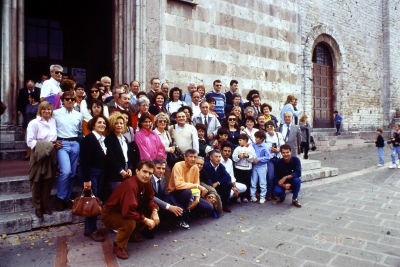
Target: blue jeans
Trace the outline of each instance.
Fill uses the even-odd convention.
[[[301,182],[302,182],[300,178],[294,177],[294,178],[286,180],[285,184],[291,184],[291,188],[290,189],[292,190],[293,194],[292,200],[296,200],[298,198],[299,190],[300,192]],[[280,186],[279,185],[275,185],[274,188],[274,193],[276,196],[285,198],[286,196],[286,190]]]
[[[378,152],[379,160],[379,164],[382,164],[383,166],[384,162],[384,147],[379,147],[377,148]]]
[[[267,194],[271,194],[274,184],[274,162],[270,160],[267,163],[268,168],[267,171]]]
[[[255,195],[257,188],[257,183],[259,183],[261,192],[260,193],[260,199],[265,198],[267,191],[266,185],[267,183],[267,171],[268,169],[267,164],[262,164],[264,165],[256,166],[253,165],[253,168],[251,178],[251,186],[250,193],[251,197],[255,197]]]
[[[60,172],[58,179],[57,188],[57,197],[65,201],[70,199],[71,197],[74,181],[76,170],[80,149],[79,143],[75,141],[60,141],[63,147],[57,150],[57,156]]]
[[[100,169],[95,168],[91,168],[90,173],[90,180],[92,184],[92,188],[93,194],[101,200],[102,200],[102,196],[101,195],[103,183],[104,175],[104,171]],[[85,220],[85,229],[89,231],[91,233],[97,231],[97,216],[92,216],[94,217],[86,217]],[[86,190],[85,192],[85,196],[90,196],[90,191]],[[82,182],[82,187],[83,185],[83,180]]]
[[[400,146],[395,146],[397,147],[393,147],[393,150],[391,156],[392,160],[392,164],[396,164],[396,154],[398,158],[400,161]]]

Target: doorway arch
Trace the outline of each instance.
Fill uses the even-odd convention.
[[[333,62],[331,53],[328,47],[324,42],[321,42],[316,45],[314,49],[312,58],[313,66],[313,101],[312,99],[313,107],[312,113],[313,121],[313,127],[318,128],[329,128],[333,127],[333,94]]]

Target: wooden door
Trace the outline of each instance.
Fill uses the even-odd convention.
[[[320,65],[315,63],[313,65],[313,128],[330,128],[334,127],[333,120],[333,68],[329,66]]]

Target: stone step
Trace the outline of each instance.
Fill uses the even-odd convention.
[[[7,142],[0,142],[0,150],[13,149],[24,149],[26,148],[26,144],[25,141],[11,141]]]
[[[25,212],[34,209],[31,196],[31,192],[26,192],[28,193],[23,193],[3,194],[3,192],[0,196],[0,214],[19,212]],[[53,188],[50,195],[49,204],[49,208],[54,210],[56,198],[56,194],[57,192],[56,188]],[[80,195],[82,191],[82,186],[74,186],[71,198],[74,199]]]
[[[53,215],[46,215],[46,213],[42,219],[36,217],[34,209],[28,211],[3,214],[0,214],[0,234],[9,234],[22,232],[44,227],[59,225],[69,223],[76,223],[84,221],[84,217],[72,215],[71,210],[69,209],[62,211],[53,211]]]
[[[341,146],[351,144],[364,144],[365,142],[365,140],[361,139],[349,139],[345,140],[341,139],[343,140],[329,140],[319,141],[315,141],[316,146]]]
[[[26,155],[26,148],[24,149],[1,149],[0,152],[0,160],[8,160],[21,159],[25,157]]]
[[[318,169],[302,171],[302,175],[301,178],[303,182],[308,181],[320,179],[330,177],[339,175],[338,174],[338,168],[328,167],[323,167],[319,169]]]
[[[303,171],[317,169],[321,168],[321,161],[319,160],[307,160],[301,159],[302,172]]]
[[[327,152],[341,150],[354,148],[369,147],[375,147],[375,144],[367,143],[351,143],[351,142],[339,145],[335,144],[333,140],[331,143],[326,144],[322,145],[316,144],[317,148],[318,149],[314,152]]]

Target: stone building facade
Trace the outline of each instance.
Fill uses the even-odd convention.
[[[274,114],[278,114],[288,94],[294,94],[299,100],[299,109],[304,111],[313,120],[315,116],[316,102],[325,103],[330,110],[336,109],[344,116],[344,129],[367,131],[390,125],[396,109],[400,107],[400,38],[397,33],[400,29],[400,0],[367,0],[363,1],[349,0],[320,1],[314,0],[171,0],[115,0],[113,42],[114,81],[128,82],[135,78],[143,84],[142,89],[147,88],[150,77],[157,76],[162,80],[186,90],[186,84],[191,81],[204,84],[207,90],[211,90],[214,79],[221,79],[225,90],[229,90],[229,81],[236,78],[239,82],[239,90],[243,98],[251,88],[261,90],[262,101],[272,104]],[[11,33],[21,39],[2,38],[2,77],[10,76],[2,79],[2,98],[12,107],[17,88],[22,87],[23,75],[19,72],[23,63],[23,36],[21,28],[14,27],[24,19],[21,13],[22,0],[5,0],[3,4],[2,29]],[[313,57],[316,46],[321,43],[329,50],[332,60],[330,79],[333,93],[327,99],[316,99],[315,63]],[[9,113],[3,117],[3,122],[15,123],[15,114]],[[5,55],[13,54],[18,60],[4,59]],[[4,54],[5,46],[12,43],[11,50]]]

